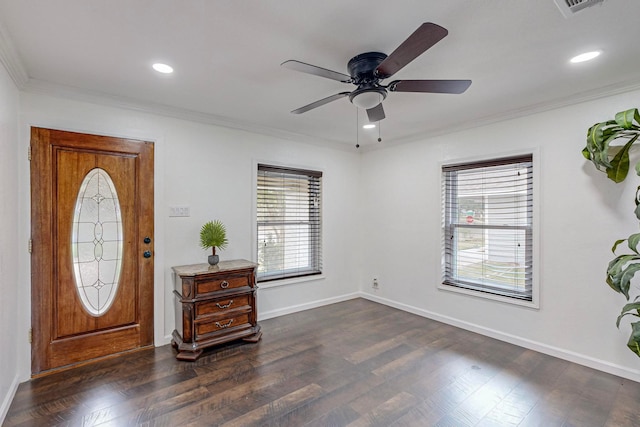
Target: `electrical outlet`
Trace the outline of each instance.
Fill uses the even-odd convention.
[[[372,287],[375,289],[379,289],[379,286],[378,279],[376,278],[373,279]]]
[[[188,206],[171,206],[170,209],[169,216],[172,217],[189,217],[190,215],[190,207]]]

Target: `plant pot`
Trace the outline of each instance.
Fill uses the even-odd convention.
[[[208,263],[213,266],[218,264],[219,262],[219,255],[209,255],[208,258]]]

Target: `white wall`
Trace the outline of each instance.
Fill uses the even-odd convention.
[[[612,116],[615,112],[636,106],[640,92],[629,93],[462,132],[360,154],[118,108],[22,92],[18,118],[16,118],[17,91],[4,74],[0,78],[1,188],[0,223],[2,230],[0,273],[2,324],[1,338],[18,346],[18,355],[0,351],[0,366],[16,366],[18,380],[27,380],[30,372],[30,348],[25,338],[30,324],[30,271],[26,245],[29,235],[29,164],[22,159],[29,142],[30,125],[152,140],[156,149],[155,344],[165,344],[173,327],[171,266],[204,261],[207,255],[197,245],[198,228],[206,220],[219,219],[226,223],[231,244],[221,254],[223,258],[254,258],[253,231],[254,167],[259,161],[324,170],[324,279],[273,287],[263,286],[259,292],[259,315],[262,319],[352,297],[359,294],[388,304],[640,381],[639,360],[625,347],[629,329],[616,330],[615,321],[624,299],[611,291],[603,281],[612,242],[639,229],[633,214],[633,195],[639,179],[632,176],[628,183],[615,185],[585,162],[580,154],[588,126]],[[440,273],[440,163],[463,158],[505,154],[526,149],[537,149],[539,165],[540,309],[533,309],[437,290]],[[192,209],[190,218],[168,218],[171,205],[187,205]],[[0,385],[1,397],[14,380],[3,375]],[[373,277],[377,277],[381,288],[373,293],[370,284]],[[16,119],[19,124],[19,144],[12,143],[16,138]]]
[[[305,144],[209,125],[123,109],[30,93],[22,93],[20,115],[20,151],[27,151],[30,126],[35,126],[150,140],[155,142],[155,267],[155,336],[157,345],[168,344],[174,325],[172,266],[205,262],[208,253],[199,248],[199,229],[206,220],[219,219],[225,223],[230,244],[220,255],[222,259],[244,258],[254,260],[254,221],[255,168],[258,161],[323,170],[324,278],[277,287],[261,286],[258,295],[258,315],[261,319],[354,297],[360,281],[358,234],[359,214],[359,155],[353,151],[327,148],[320,145]],[[20,211],[26,218],[29,211],[29,174],[26,168],[20,172]],[[19,337],[29,328],[30,297],[29,293],[21,292],[19,306],[24,314],[16,329]],[[20,368],[20,380],[29,379],[29,345],[21,345],[19,356],[24,362]],[[30,280],[28,257],[24,257],[20,267],[20,286],[28,289]],[[169,217],[169,206],[190,206],[191,216],[184,218]],[[20,224],[19,239],[28,240],[29,224],[27,219]]]
[[[632,171],[625,184],[615,184],[585,161],[581,154],[588,127],[596,122],[607,120],[619,111],[639,106],[640,92],[635,92],[601,99],[505,122],[363,154],[362,170],[364,223],[362,251],[364,260],[362,290],[372,299],[531,348],[634,379],[640,380],[640,359],[625,347],[630,331],[626,322],[619,332],[615,326],[616,318],[625,302],[624,297],[613,292],[604,281],[607,264],[612,257],[610,249],[614,241],[638,231],[638,222],[633,215],[635,190],[640,180]],[[538,150],[538,175],[540,252],[538,265],[540,297],[539,309],[526,308],[437,289],[441,259],[441,212],[440,163],[481,156],[498,156],[526,149]],[[375,292],[370,285],[373,277],[378,277],[380,288]]]
[[[18,316],[17,300],[20,286],[18,280],[18,254],[17,250],[18,234],[18,164],[20,160],[18,149],[18,123],[19,93],[4,67],[0,64],[0,340],[3,344],[0,356],[0,423],[4,418],[18,383],[16,341],[27,341],[27,334],[16,335],[15,320]],[[22,159],[26,161],[26,153]]]

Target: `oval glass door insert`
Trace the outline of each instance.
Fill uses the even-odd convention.
[[[72,258],[76,289],[84,307],[91,316],[99,317],[108,311],[114,300],[118,288],[122,264],[123,244],[123,227],[120,206],[114,183],[108,173],[100,168],[94,168],[86,175],[81,184],[76,201],[73,220],[71,242]]]

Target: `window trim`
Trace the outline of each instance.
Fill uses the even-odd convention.
[[[446,234],[444,213],[445,207],[445,198],[443,193],[440,202],[440,215],[441,221],[439,246],[438,250],[441,255],[440,264],[440,278],[437,282],[437,288],[440,290],[478,298],[536,309],[540,308],[539,296],[540,292],[540,258],[539,254],[540,238],[540,157],[538,148],[531,148],[514,151],[494,153],[490,155],[483,155],[461,158],[455,158],[439,162],[439,179],[440,189],[444,188],[444,178],[443,167],[447,167],[484,162],[488,164],[494,163],[499,164],[500,159],[515,158],[525,156],[532,156],[533,193],[532,222],[532,266],[531,270],[532,276],[532,300],[530,301],[457,286],[443,283],[446,275],[445,266],[445,242]]]
[[[257,204],[258,188],[257,190],[258,170],[258,165],[268,166],[273,172],[282,171],[293,170],[306,173],[310,176],[323,177],[325,173],[324,169],[319,167],[306,165],[298,165],[290,163],[285,163],[277,161],[254,158],[252,162],[251,199],[251,222],[252,226],[251,239],[251,259],[257,263],[258,245],[257,241],[258,235]],[[319,238],[322,264],[320,272],[308,273],[297,276],[293,276],[270,279],[258,281],[260,288],[271,288],[321,280],[326,278],[325,273],[327,270],[327,261],[324,257],[324,233],[323,229],[324,219],[324,210],[322,206],[324,203],[324,183],[321,188],[321,206],[319,214],[320,218],[321,234]]]

